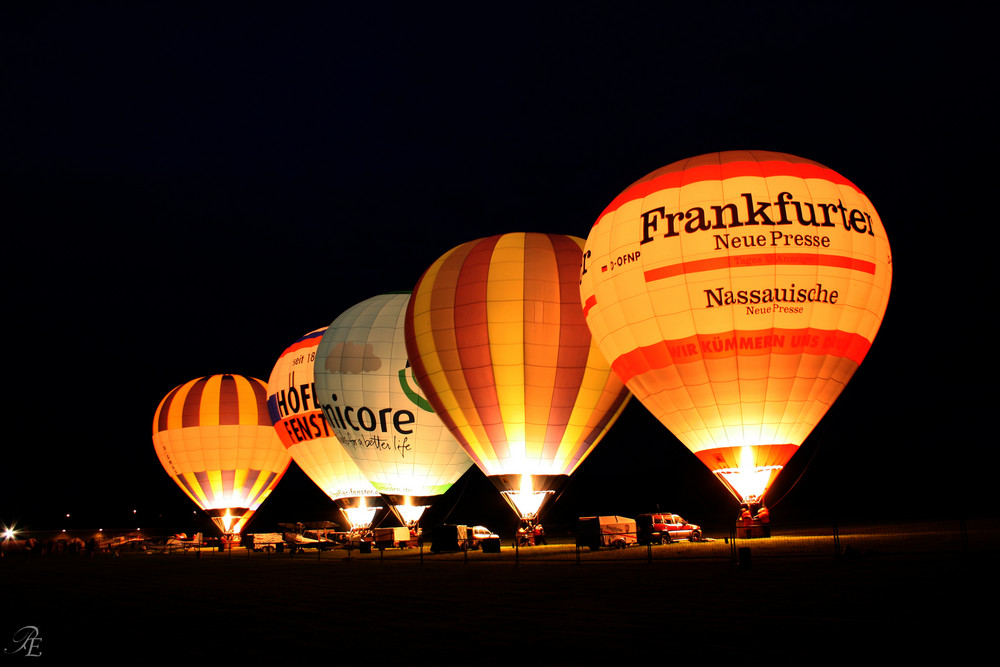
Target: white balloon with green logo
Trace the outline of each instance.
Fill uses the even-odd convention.
[[[324,334],[317,349],[314,368],[317,398],[325,418],[348,453],[372,484],[388,501],[404,525],[414,525],[435,498],[445,493],[472,465],[472,461],[435,413],[414,378],[406,353],[404,325],[410,293],[389,293],[371,298],[352,307],[335,319]]]

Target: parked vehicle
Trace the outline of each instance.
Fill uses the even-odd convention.
[[[149,551],[153,551],[169,553],[177,551],[186,551],[190,549],[198,549],[205,545],[217,545],[225,541],[220,538],[215,540],[203,541],[203,537],[202,533],[198,533],[193,537],[189,538],[186,534],[183,533],[165,538],[153,538],[142,541],[142,548]]]
[[[690,524],[680,515],[669,513],[639,514],[636,520],[638,531],[638,544],[666,544],[684,539],[694,542],[700,540],[702,536],[701,526]]]
[[[283,539],[286,546],[293,554],[297,551],[309,548],[324,550],[332,549],[338,546],[337,542],[330,538],[335,533],[336,525],[329,522],[317,522],[305,523],[299,522],[294,524],[288,523],[278,523],[279,527],[284,528]]]
[[[464,549],[478,549],[485,544],[492,544],[498,548],[500,537],[484,526],[472,526],[443,524],[432,528],[432,541],[431,552],[460,551]]]
[[[470,548],[475,549],[480,548],[484,540],[494,539],[499,541],[500,537],[485,526],[478,525],[471,528],[469,533]]]
[[[283,551],[285,541],[283,533],[257,533],[253,534],[243,534],[241,540],[242,546],[250,549],[255,552],[260,551]]]
[[[597,550],[603,546],[618,549],[622,549],[637,543],[637,524],[635,519],[614,515],[610,516],[580,517],[578,520],[577,537],[577,546],[587,546],[592,550]]]
[[[404,548],[415,545],[416,540],[414,539],[414,545],[409,544],[412,538],[409,528],[403,527],[382,527],[374,529],[373,533],[374,537],[374,544],[377,549],[382,549],[395,547]]]

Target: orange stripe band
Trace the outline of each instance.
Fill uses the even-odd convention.
[[[302,337],[291,345],[282,353],[281,357],[285,356],[303,349],[316,348],[319,344],[322,337],[326,330],[325,326],[324,328],[311,332]]]
[[[705,164],[684,169],[685,161],[679,162],[654,172],[628,188],[614,199],[599,216],[595,225],[609,213],[613,212],[628,202],[645,198],[652,193],[668,189],[673,189],[699,182],[710,181],[721,181],[732,178],[745,177],[757,177],[764,178],[780,176],[788,176],[806,179],[821,179],[840,185],[848,186],[861,193],[860,189],[850,181],[836,172],[824,166],[809,161],[793,162],[782,160],[760,161],[741,160],[720,164]]]
[[[612,367],[625,384],[647,372],[668,367],[675,364],[697,362],[707,359],[718,359],[736,356],[755,356],[769,354],[802,354],[825,355],[846,358],[860,364],[871,345],[870,341],[858,334],[835,330],[823,330],[811,328],[793,329],[772,328],[761,330],[739,330],[726,334],[693,335],[682,339],[667,340],[633,349],[614,360]]]
[[[644,277],[647,282],[700,272],[722,269],[775,265],[784,266],[821,266],[851,269],[874,275],[876,270],[875,263],[837,255],[822,255],[799,253],[761,253],[749,255],[730,256],[679,263],[644,271]]]

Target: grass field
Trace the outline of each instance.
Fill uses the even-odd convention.
[[[17,655],[13,635],[24,626],[37,626],[42,657],[185,661],[216,658],[283,660],[322,658],[337,661],[474,662],[479,664],[640,660],[640,656],[740,657],[758,661],[857,659],[971,655],[984,647],[995,614],[981,608],[997,594],[997,552],[857,553],[857,557],[836,559],[831,556],[765,557],[762,541],[753,546],[761,556],[742,566],[726,556],[730,547],[717,539],[715,543],[665,546],[691,549],[693,556],[659,559],[582,557],[578,564],[573,547],[562,545],[524,550],[517,562],[507,546],[501,554],[423,554],[395,550],[363,555],[338,552],[267,558],[259,555],[126,553],[122,555],[7,557],[0,562],[6,601],[0,635],[7,659]],[[721,557],[693,550],[718,549]]]

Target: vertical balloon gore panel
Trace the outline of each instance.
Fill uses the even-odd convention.
[[[253,513],[273,490],[292,460],[275,434],[266,406],[266,387],[261,380],[237,375],[214,375],[193,380],[177,387],[162,400],[153,418],[153,441],[159,460],[169,475],[202,510],[209,514],[224,533],[238,533],[243,529]]]
[[[613,368],[639,400],[720,478],[741,502],[756,502],[833,403],[868,352],[886,309],[891,281],[891,253],[884,228],[871,202],[853,183],[821,164],[785,154],[756,151],[734,151],[704,155],[672,164],[642,178],[620,194],[599,217],[587,239],[581,268],[580,295],[589,329]]]
[[[547,481],[569,476],[599,442],[624,407],[629,395],[592,341],[578,302],[579,268],[583,239],[554,234],[516,233],[472,241],[450,250],[427,269],[415,288],[406,317],[406,347],[417,378],[432,405],[467,452],[523,519],[536,515],[543,501],[554,492]]]
[[[308,333],[290,345],[281,355],[272,370],[268,384],[268,410],[278,436],[298,466],[339,508],[351,529],[368,528],[382,504],[379,494],[342,446],[324,415],[317,393],[314,368],[317,348],[327,328],[323,327]]]

